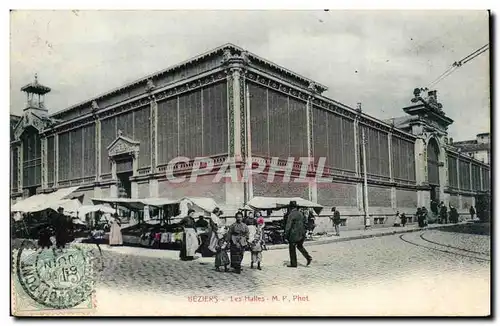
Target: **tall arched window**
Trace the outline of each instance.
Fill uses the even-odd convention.
[[[427,149],[427,155],[428,177],[428,181],[430,185],[439,185],[439,147],[436,140],[432,138],[429,142]]]
[[[26,128],[21,136],[21,138],[23,149],[23,188],[29,188],[39,186],[41,185],[41,139],[39,134],[37,130],[30,126]]]

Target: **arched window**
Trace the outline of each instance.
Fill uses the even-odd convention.
[[[428,143],[427,152],[428,179],[429,185],[439,185],[439,147],[436,140],[432,138]]]
[[[41,185],[41,139],[39,134],[37,130],[30,126],[26,128],[21,136],[21,140],[23,148],[23,188],[35,187]]]

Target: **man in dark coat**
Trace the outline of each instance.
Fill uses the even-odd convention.
[[[472,207],[471,205],[469,212],[471,216],[471,220],[475,219],[474,218],[474,214],[475,216],[476,212],[473,205]]]
[[[57,213],[55,214],[53,223],[54,223],[55,234],[56,242],[56,247],[59,249],[63,249],[68,241],[69,232],[67,220],[66,216],[64,214],[64,209],[61,207],[59,207]]]
[[[307,265],[311,264],[312,258],[307,251],[303,246],[304,241],[306,236],[305,219],[304,215],[297,209],[297,205],[295,201],[291,201],[289,205],[290,211],[287,220],[285,230],[285,238],[289,243],[290,265],[287,265],[287,267],[297,267],[297,261],[296,248],[300,251],[307,261]]]
[[[341,222],[340,214],[338,210],[336,210],[336,207],[333,207],[332,210],[333,214],[331,217],[336,234],[334,235],[338,236],[340,235],[339,232],[339,230]]]

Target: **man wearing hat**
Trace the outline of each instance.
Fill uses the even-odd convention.
[[[53,223],[54,223],[55,234],[56,242],[56,247],[59,249],[63,249],[68,241],[69,236],[68,232],[69,232],[67,217],[64,214],[64,209],[63,207],[59,207],[56,214],[55,214]]]
[[[332,213],[333,215],[329,218],[332,220],[334,228],[336,233],[335,235],[338,236],[340,235],[339,232],[341,221],[340,215],[339,211],[336,210],[336,207],[333,207],[332,209]]]
[[[298,209],[296,201],[291,201],[289,205],[290,212],[287,219],[285,230],[285,239],[287,239],[289,243],[290,264],[286,266],[297,268],[297,263],[296,248],[300,251],[307,261],[307,265],[310,265],[312,258],[307,251],[303,246],[306,237],[305,218],[304,216]]]

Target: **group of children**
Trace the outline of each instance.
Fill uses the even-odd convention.
[[[253,269],[255,264],[257,265],[257,269],[261,270],[262,255],[262,251],[266,249],[265,244],[263,227],[264,229],[264,219],[261,215],[256,221],[256,226],[251,225],[248,227],[254,227],[256,232],[250,232],[249,238],[249,248],[251,252],[251,268]],[[225,234],[218,234],[219,239],[218,240],[216,248],[215,263],[215,268],[217,271],[221,271],[221,267],[224,267],[224,271],[228,273],[230,261],[228,253],[230,249],[230,241]]]

